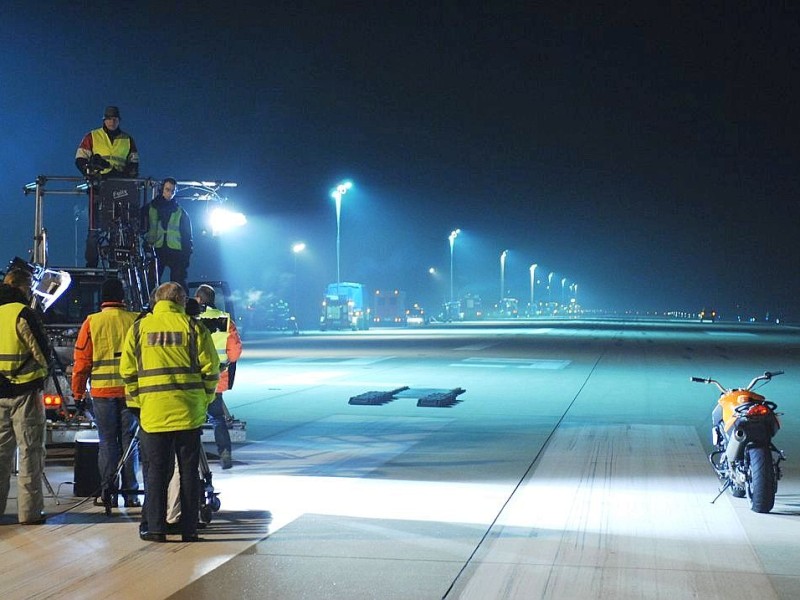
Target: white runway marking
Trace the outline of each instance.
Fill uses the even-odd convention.
[[[264,366],[268,367],[273,366],[319,366],[332,365],[340,367],[354,367],[370,365],[395,358],[394,356],[385,356],[381,357],[326,357],[316,358],[312,357],[304,358],[297,357],[262,361],[255,362],[250,364],[259,367]]]
[[[458,363],[452,363],[448,366],[455,367],[505,368],[518,368],[533,369],[556,370],[562,369],[569,365],[571,361],[567,360],[541,359],[490,358],[472,357],[464,360]]]

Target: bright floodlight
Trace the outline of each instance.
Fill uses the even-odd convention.
[[[331,197],[337,200],[341,200],[341,197],[345,195],[352,187],[352,182],[346,181],[339,184],[331,193]]]
[[[219,235],[246,224],[247,220],[243,213],[237,212],[233,212],[223,208],[215,208],[210,215],[210,224],[213,236]]]
[[[297,254],[304,251],[306,247],[306,244],[302,242],[298,242],[293,245],[292,248],[293,253]]]

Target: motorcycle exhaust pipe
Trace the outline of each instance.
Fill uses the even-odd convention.
[[[731,465],[736,461],[742,458],[744,450],[744,444],[747,438],[746,430],[737,428],[733,432],[728,442],[726,452],[726,456],[730,465]]]

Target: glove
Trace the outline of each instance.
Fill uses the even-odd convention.
[[[102,170],[110,167],[111,163],[100,155],[98,154],[93,154],[89,162],[90,168],[98,169]]]

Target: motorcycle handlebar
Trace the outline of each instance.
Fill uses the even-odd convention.
[[[769,381],[774,377],[784,374],[784,371],[767,371],[762,375],[755,377],[744,390],[752,390],[759,381]],[[689,380],[692,382],[708,384],[715,384],[723,393],[727,391],[717,380],[710,378],[704,378],[692,376]]]
[[[723,393],[726,392],[725,388],[716,380],[711,378],[691,377],[691,381],[694,382],[706,384],[712,384],[716,385],[719,390]]]

